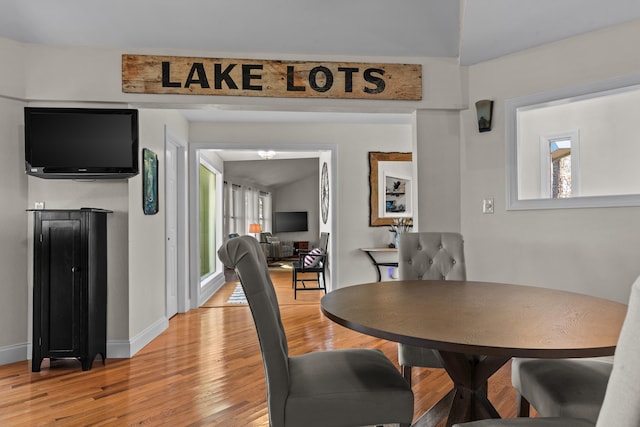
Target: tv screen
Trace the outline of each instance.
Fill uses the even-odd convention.
[[[274,217],[274,233],[308,231],[308,227],[307,212],[275,212]]]
[[[133,109],[44,108],[25,107],[25,164],[27,174],[44,178],[127,178],[138,174],[138,111]]]

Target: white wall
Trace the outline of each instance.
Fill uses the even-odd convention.
[[[481,99],[494,99],[494,126],[492,132],[478,133],[474,108],[461,113],[460,127],[462,140],[461,167],[462,206],[461,214],[469,279],[516,283],[570,290],[627,302],[631,282],[639,275],[640,231],[639,208],[609,208],[513,211],[505,211],[505,146],[504,103],[506,99],[636,73],[640,67],[640,57],[637,53],[636,42],[640,36],[640,22],[636,21],[621,26],[581,36],[469,67],[469,104]],[[495,197],[495,214],[482,214],[481,200],[488,195]]]
[[[139,109],[140,122],[140,152],[144,148],[150,149],[158,156],[159,168],[158,186],[159,202],[159,212],[154,215],[144,215],[142,207],[142,173],[128,180],[129,232],[127,249],[129,253],[128,284],[129,305],[128,310],[129,326],[128,333],[132,355],[168,326],[165,303],[165,239],[164,176],[165,130],[181,140],[187,140],[188,130],[186,119],[173,110]],[[142,169],[142,160],[139,161]]]
[[[2,205],[0,213],[0,291],[3,295],[0,299],[0,359],[0,364],[8,363],[24,359],[27,353],[29,314],[27,276],[28,272],[27,263],[28,246],[27,227],[27,179],[24,172],[23,115],[24,103],[16,101],[0,98],[0,198]]]
[[[0,55],[2,66],[0,66],[0,95],[17,99],[25,99],[25,60],[24,45],[5,38],[0,38]]]
[[[433,110],[417,110],[416,115],[416,121],[414,125],[414,165],[417,177],[417,194],[418,216],[414,226],[414,231],[446,231],[459,232],[461,227],[460,208],[460,144],[459,113],[455,111]]]

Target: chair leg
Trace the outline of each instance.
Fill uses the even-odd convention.
[[[412,382],[412,377],[411,366],[407,366],[403,365],[401,367],[401,371],[402,375],[409,385],[411,388]]]
[[[294,269],[292,275],[292,285],[294,292],[294,301],[297,297],[297,276],[295,268]]]
[[[518,417],[529,417],[530,415],[530,404],[527,399],[522,396],[522,395],[518,393],[518,402],[517,407],[518,405],[517,411]]]

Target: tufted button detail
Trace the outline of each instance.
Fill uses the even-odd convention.
[[[443,249],[443,245],[441,243],[439,246],[439,249]]]
[[[433,259],[430,259],[429,261],[429,265],[430,263],[432,266],[433,262]]]
[[[420,245],[418,245],[417,250],[422,250],[422,246]]]
[[[455,264],[456,264],[456,260],[453,260],[452,263]]]
[[[406,262],[410,265],[412,264],[412,260],[410,259]]]

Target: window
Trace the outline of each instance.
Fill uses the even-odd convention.
[[[571,139],[552,140],[550,144],[551,178],[550,176],[551,186],[551,197],[555,199],[560,198],[572,197],[572,178],[571,173],[572,169],[571,150]]]
[[[544,135],[540,137],[540,146],[541,150],[540,157],[541,161],[540,172],[540,198],[560,199],[573,197],[579,194],[579,132],[576,130],[556,134]]]
[[[199,214],[200,228],[200,276],[202,280],[216,271],[216,252],[215,248],[216,244],[216,176],[214,172],[206,167],[204,164],[200,164],[199,176],[200,180],[200,210]]]

